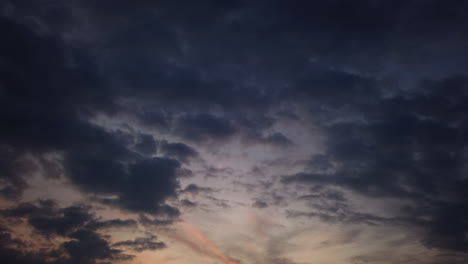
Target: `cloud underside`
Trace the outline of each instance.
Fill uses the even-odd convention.
[[[17,238],[14,229],[1,225],[0,255],[6,263],[86,263],[92,264],[107,261],[119,262],[133,259],[135,256],[124,251],[141,252],[147,250],[153,251],[165,248],[165,244],[157,239],[155,235],[151,234],[145,237],[138,237],[134,240],[119,241],[112,244],[110,236],[102,234],[107,230],[136,230],[138,226],[136,220],[130,219],[114,219],[104,220],[97,218],[91,207],[79,204],[68,207],[60,207],[53,200],[40,200],[33,202],[21,203],[16,206],[0,210],[0,214],[9,226],[16,226],[21,223],[31,227],[40,239],[46,239],[49,243],[49,248],[40,248],[36,241]]]
[[[295,172],[270,175],[260,169],[255,174],[264,185],[248,206],[260,211],[276,208],[291,220],[312,218],[334,223],[402,226],[414,232],[422,246],[450,254],[468,254],[468,147],[468,68],[466,43],[468,36],[467,4],[461,1],[298,1],[274,1],[206,1],[202,3],[171,1],[132,3],[125,1],[70,1],[64,2],[14,1],[0,4],[0,119],[4,125],[0,131],[0,197],[11,205],[0,210],[6,221],[19,221],[44,238],[57,237],[67,240],[40,253],[33,251],[3,222],[0,231],[0,258],[10,263],[94,263],[128,261],[134,257],[128,253],[163,249],[168,246],[153,234],[115,242],[101,230],[169,225],[182,218],[184,210],[195,210],[203,204],[195,200],[204,198],[212,204],[222,202],[221,210],[227,210],[229,202],[213,196],[225,194],[222,190],[194,183],[182,184],[200,173],[228,178],[251,168],[233,168],[229,173],[211,164],[207,154],[219,157],[234,145],[255,159],[257,154],[248,150],[259,149],[266,153],[290,153],[276,164],[295,158],[294,151],[314,144],[297,135],[310,133],[304,127],[312,127],[324,137],[319,140],[323,150],[318,154],[311,149],[307,159],[294,160]],[[51,181],[62,181],[95,204],[121,210],[132,218],[103,220],[89,208],[81,205],[62,207],[50,200],[23,202],[24,193],[30,188],[34,174]],[[391,217],[354,211],[354,201],[344,192],[385,203],[387,199],[405,201]],[[287,205],[298,201],[306,203],[306,209],[294,210]],[[256,185],[239,183],[246,193],[256,192]],[[274,257],[272,263],[294,263],[286,258]],[[281,190],[293,187],[295,195]],[[221,260],[231,261],[222,254]]]

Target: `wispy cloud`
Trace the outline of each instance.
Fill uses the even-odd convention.
[[[238,262],[234,261],[223,253],[215,243],[208,238],[198,229],[194,226],[186,222],[178,224],[180,228],[178,232],[172,232],[165,235],[183,244],[188,247],[194,251],[203,255],[211,258],[220,260],[227,264],[238,264]]]

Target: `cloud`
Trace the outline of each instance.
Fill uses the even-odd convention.
[[[97,260],[112,260],[110,261],[128,260],[133,258],[132,256],[121,254],[121,251],[116,249],[111,248],[108,241],[104,240],[101,236],[94,232],[86,230],[79,230],[69,235],[72,240],[63,243],[62,247],[63,247],[70,257],[70,263],[97,263]]]
[[[50,264],[69,263],[78,263],[95,264],[102,260],[115,262],[131,260],[134,256],[123,253],[122,248],[138,252],[160,250],[166,248],[166,243],[157,240],[156,235],[148,234],[144,237],[136,237],[131,240],[127,240],[110,243],[110,237],[99,234],[98,230],[119,230],[127,228],[135,229],[137,225],[136,221],[132,219],[124,220],[120,219],[100,220],[90,211],[91,207],[77,205],[61,208],[52,200],[40,200],[32,203],[22,203],[14,207],[0,210],[0,214],[7,220],[12,220],[13,225],[17,224],[16,220],[25,221],[41,236],[50,240],[51,236],[66,238],[60,245],[49,244],[49,248],[41,248],[39,252],[29,251],[27,246],[34,242],[23,241],[12,236],[12,231],[0,225],[0,254],[6,260],[10,260],[14,263],[46,263]],[[154,221],[142,215],[140,222],[144,225],[155,225]],[[173,223],[165,223],[161,221],[158,225],[165,225]]]
[[[190,174],[189,162],[196,157],[209,163],[209,156],[238,139],[248,143],[286,147],[292,164],[280,182],[286,185],[272,191],[272,200],[253,202],[255,207],[289,206],[291,202],[306,202],[306,211],[285,210],[290,216],[313,217],[328,221],[396,224],[402,219],[416,230],[423,245],[445,251],[468,252],[466,187],[467,103],[467,68],[467,3],[462,1],[297,1],[241,1],[231,2],[209,1],[204,4],[173,1],[130,3],[126,1],[68,1],[64,3],[17,0],[0,3],[0,118],[5,125],[0,131],[0,197],[19,204],[16,208],[2,209],[2,215],[26,220],[41,235],[64,236],[72,240],[61,252],[69,257],[89,247],[93,247],[84,263],[96,260],[110,261],[121,254],[111,248],[97,230],[135,226],[132,220],[99,221],[83,206],[59,207],[50,202],[21,203],[22,196],[36,176],[56,181],[64,180],[84,196],[92,196],[94,200],[141,216],[140,223],[150,225],[172,224],[182,213],[168,201],[181,193],[208,194],[214,190],[194,184],[181,189],[180,177]],[[354,194],[384,203],[388,198],[406,203],[393,217],[382,217],[350,210]],[[2,249],[3,258],[18,263],[43,263],[53,252],[36,255],[20,251],[11,230],[3,232],[3,238],[13,249]],[[207,163],[203,172],[208,177],[237,177],[243,163],[230,160],[223,170]],[[280,155],[276,152],[256,154],[243,146],[223,150],[241,151],[243,156],[230,155],[255,162],[263,155]],[[308,126],[313,126],[321,135],[319,151],[309,140]],[[265,181],[275,188],[277,171],[282,165],[277,163],[274,169],[264,172]],[[353,194],[346,197],[340,193],[311,191],[318,186],[345,189]],[[218,205],[226,209],[232,201],[207,196]],[[301,171],[302,152],[315,153]],[[289,121],[305,126],[295,132]],[[277,257],[270,262],[289,263],[286,259]],[[189,200],[180,200],[183,205],[192,206]],[[49,155],[57,155],[57,159],[50,163]],[[294,185],[294,195],[285,190]],[[215,149],[209,155],[204,150],[209,147]],[[286,121],[279,116],[295,117]],[[78,230],[85,225],[86,232]]]
[[[151,236],[143,237],[138,237],[133,240],[131,240],[121,241],[113,244],[113,246],[117,247],[121,247],[128,248],[134,251],[139,252],[150,250],[152,251],[162,249],[166,247],[165,243],[157,241],[154,241],[158,238],[157,237],[153,235],[149,235]]]
[[[82,206],[72,206],[64,208],[59,208],[55,202],[51,200],[40,200],[35,203],[20,203],[17,207],[2,209],[0,213],[5,217],[22,219],[20,218],[26,218],[29,225],[31,225],[37,231],[46,236],[56,235],[65,236],[88,223],[94,219],[93,215],[89,212],[89,208]]]
[[[88,116],[90,109],[110,110],[113,106],[112,100],[108,97],[106,88],[93,89],[99,82],[98,78],[91,73],[93,66],[86,56],[80,56],[73,51],[65,52],[65,48],[61,42],[47,36],[41,36],[26,26],[4,17],[0,17],[0,26],[9,37],[2,44],[0,57],[8,67],[1,69],[2,76],[1,118],[10,125],[0,133],[0,141],[2,156],[2,193],[9,198],[19,198],[27,186],[24,173],[30,167],[24,157],[27,151],[34,155],[49,151],[71,147],[75,143],[86,138],[72,132],[90,129],[83,124],[79,115]],[[61,92],[62,86],[68,86],[71,90],[66,93]],[[68,59],[76,60],[73,65],[67,64]],[[15,163],[14,169],[10,166]]]
[[[3,43],[5,50],[10,50],[8,54],[3,54],[14,73],[2,81],[2,116],[10,125],[0,135],[5,166],[2,165],[2,191],[8,198],[18,198],[27,185],[22,173],[29,168],[22,157],[27,152],[40,158],[48,152],[55,151],[63,153],[63,164],[65,176],[82,191],[97,194],[119,194],[119,200],[106,201],[130,211],[178,215],[178,210],[164,204],[165,198],[176,195],[175,190],[178,186],[176,170],[180,167],[178,161],[158,158],[146,159],[128,149],[127,142],[119,132],[114,133],[89,122],[88,118],[100,111],[111,111],[115,105],[113,101],[114,95],[91,73],[93,65],[86,56],[65,53],[65,44],[47,35],[40,35],[26,27],[1,17],[0,24],[13,36]],[[144,136],[139,144],[144,144],[146,148],[150,147],[152,141],[148,136]],[[13,169],[6,166],[14,162],[20,165]],[[61,90],[65,86],[70,86],[70,91],[66,93]],[[29,75],[26,79],[21,77],[19,73]],[[40,92],[36,93],[34,87],[40,87]],[[69,60],[75,60],[71,67]],[[141,189],[135,191],[136,186]]]
[[[157,214],[164,214],[177,217],[179,213],[177,209],[161,203],[170,196],[176,196],[176,190],[179,185],[177,178],[177,170],[180,165],[176,160],[159,158],[152,158],[132,165],[129,169],[129,182],[123,183],[127,186],[118,189],[122,191],[122,195],[114,202],[122,207],[131,211],[152,213]]]
[[[294,143],[287,137],[283,134],[279,132],[271,133],[266,135],[262,135],[258,134],[258,129],[252,129],[253,131],[244,135],[245,139],[244,139],[247,143],[252,144],[262,144],[269,145],[277,147],[291,147]]]
[[[107,220],[95,221],[91,223],[90,222],[87,226],[92,229],[102,229],[106,230],[111,229],[124,229],[122,228],[136,229],[137,227],[137,223],[135,220],[131,219],[124,220],[120,219],[110,219],[112,220]]]
[[[43,264],[47,263],[46,260],[50,255],[45,252],[37,252],[39,253],[24,251],[21,249],[25,246],[23,241],[13,238],[11,230],[8,229],[2,226],[0,229],[0,255],[1,259],[7,263],[30,264],[34,263]]]
[[[198,152],[193,148],[185,144],[181,143],[174,143],[162,142],[161,146],[160,147],[160,152],[165,156],[174,158],[186,163],[189,162],[190,159],[195,158],[199,156]]]
[[[185,115],[179,118],[175,127],[175,133],[180,135],[183,138],[190,141],[194,141],[221,140],[225,140],[234,135],[236,129],[228,120],[209,114],[198,114],[196,115]]]
[[[117,194],[119,197],[114,199],[104,198],[98,200],[108,205],[117,206],[132,212],[141,212],[153,214],[169,215],[175,217],[179,215],[178,210],[164,203],[167,198],[176,196],[176,189],[179,187],[178,176],[180,165],[176,160],[161,158],[152,158],[144,159],[128,165],[118,161],[109,159],[103,156],[80,156],[76,157],[67,157],[66,162],[68,171],[75,183],[80,185],[80,189],[87,192],[92,191],[104,194]]]
[[[214,192],[215,191],[213,188],[207,187],[201,187],[195,184],[190,184],[181,191],[184,193],[188,193],[195,196],[197,195],[204,194],[209,194]]]
[[[183,199],[181,202],[182,205],[186,207],[193,207],[197,206],[197,203],[191,201],[187,199]]]
[[[248,213],[249,224],[251,224],[254,232],[256,236],[263,239],[263,238],[268,237],[268,234],[271,229],[276,227],[283,227],[274,219],[275,218],[268,215],[259,213],[251,210],[249,210]]]
[[[0,255],[13,263],[47,263],[51,264],[68,263],[76,263],[95,264],[102,260],[111,261],[131,260],[134,256],[125,254],[120,250],[111,246],[108,236],[104,236],[97,232],[100,229],[136,228],[136,222],[132,220],[111,219],[102,221],[96,218],[89,207],[81,205],[77,205],[61,208],[53,200],[40,200],[35,202],[23,203],[11,208],[2,209],[0,213],[5,219],[11,221],[11,225],[16,228],[18,221],[25,221],[36,233],[41,238],[46,238],[50,242],[47,248],[40,247],[35,241],[23,241],[12,237],[10,230],[2,228],[0,233]],[[145,240],[147,247],[138,247],[139,251],[153,248],[152,241]],[[55,241],[56,236],[62,238]],[[134,241],[140,242],[140,238]]]
[[[282,146],[282,147],[289,146],[293,144],[291,140],[289,139],[284,135],[281,133],[277,132],[267,136],[264,138],[265,142],[273,145]]]
[[[463,202],[465,195],[460,188],[468,183],[463,176],[464,166],[464,135],[466,130],[462,116],[467,112],[462,102],[467,98],[463,87],[468,83],[466,77],[459,76],[437,81],[423,82],[420,89],[412,90],[410,94],[387,98],[380,98],[380,103],[371,109],[360,114],[367,122],[353,121],[345,121],[325,126],[328,133],[327,154],[332,163],[340,165],[329,172],[307,172],[282,177],[283,184],[296,183],[340,186],[361,194],[372,197],[390,197],[409,200],[414,202],[413,208],[419,208],[409,214],[403,214],[403,218],[423,219],[422,215],[431,216],[429,221],[417,220],[412,223],[425,229],[427,234],[421,239],[426,246],[465,251],[466,238],[452,235],[465,233],[468,224],[463,213],[466,206]],[[447,218],[443,215],[455,215]],[[319,216],[316,212],[310,215]],[[420,216],[415,218],[415,213]]]
[[[158,217],[152,218],[147,216],[143,214],[140,214],[139,219],[139,221],[143,226],[148,227],[158,227],[172,225],[175,221],[176,223],[176,219],[169,217],[162,218]]]
[[[187,223],[181,223],[180,226],[184,231],[188,235],[184,236],[173,234],[172,233],[171,237],[183,243],[189,247],[193,250],[198,252],[211,258],[216,259],[222,261],[227,264],[235,264],[238,262],[233,261],[222,252],[215,243],[210,240],[201,232],[193,226]]]
[[[156,152],[157,148],[157,143],[151,135],[144,134],[139,137],[139,140],[137,144],[135,144],[135,148],[139,151],[145,154],[149,154],[150,155]]]
[[[269,207],[268,206],[268,204],[266,202],[258,200],[256,200],[252,205],[252,207],[261,209]]]

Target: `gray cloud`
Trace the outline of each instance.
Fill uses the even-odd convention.
[[[0,197],[19,203],[16,208],[2,209],[2,214],[11,218],[26,218],[30,226],[43,235],[59,235],[72,239],[60,249],[74,263],[123,260],[127,257],[108,243],[97,229],[131,227],[137,223],[131,220],[97,221],[84,206],[61,208],[50,202],[20,203],[23,193],[29,187],[32,175],[41,174],[51,180],[63,179],[84,195],[92,195],[95,201],[141,215],[140,223],[154,226],[175,222],[182,212],[168,201],[181,193],[204,194],[221,208],[228,208],[231,201],[211,196],[212,189],[192,184],[181,190],[179,178],[192,172],[186,167],[194,157],[202,160],[205,147],[221,148],[235,139],[252,144],[265,144],[287,149],[295,168],[305,163],[303,172],[292,171],[280,179],[284,186],[323,187],[323,192],[300,193],[300,200],[309,205],[310,212],[287,210],[289,216],[314,217],[327,221],[393,225],[402,222],[422,231],[419,240],[428,248],[466,253],[468,249],[467,185],[467,76],[467,3],[462,1],[296,1],[206,1],[202,3],[187,1],[143,1],[137,4],[126,1],[30,1],[19,0],[0,3],[0,118],[4,125],[0,131]],[[295,160],[294,147],[307,148],[312,142],[296,142],[292,135],[278,129],[284,117],[299,124],[315,126],[324,136],[324,153],[313,156],[309,161]],[[341,188],[367,198],[404,200],[410,202],[395,217],[382,217],[353,211],[347,196],[337,192],[328,192],[326,187]],[[14,230],[2,229],[0,257],[14,263],[47,263],[53,252],[35,255],[22,249],[13,237]],[[289,193],[275,187],[269,200],[256,200],[253,207],[288,206]],[[135,249],[157,247],[159,242],[142,238],[121,242],[120,246]],[[236,168],[219,169],[206,163],[204,175],[234,177]],[[47,154],[60,154],[60,159],[48,163]],[[272,175],[265,175],[270,187],[276,183]],[[274,257],[275,263],[290,263],[286,258]],[[182,206],[193,207],[193,201],[181,200]],[[373,261],[358,256],[354,262]]]

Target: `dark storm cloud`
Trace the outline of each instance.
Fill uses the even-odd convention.
[[[53,36],[41,36],[25,26],[1,17],[0,24],[7,37],[2,43],[2,52],[1,56],[5,66],[2,69],[2,112],[2,117],[9,125],[4,128],[1,135],[2,143],[30,149],[50,150],[59,147],[65,147],[70,137],[79,137],[74,129],[79,129],[81,124],[81,116],[88,116],[93,109],[112,110],[113,104],[105,86],[99,86],[99,89],[95,89],[99,82],[94,72],[96,68],[89,58],[72,50],[68,50]]]
[[[164,131],[167,131],[170,127],[170,125],[172,121],[172,116],[169,114],[159,109],[138,109],[134,112],[136,112],[137,119],[145,126],[158,128]]]
[[[428,64],[443,60],[443,56],[454,59],[450,71],[466,64],[448,47],[459,48],[456,52],[462,52],[460,44],[466,24],[464,13],[467,3],[452,1],[435,1],[356,1],[352,3],[345,1],[295,1],[294,5],[286,1],[237,1],[230,3],[215,1],[205,1],[201,4],[174,1],[147,2],[136,5],[119,1],[94,3],[90,1],[78,1],[68,5],[55,4],[51,10],[64,9],[66,15],[72,7],[79,6],[96,28],[88,34],[104,34],[104,38],[87,39],[93,43],[98,40],[110,53],[104,61],[113,74],[137,83],[137,88],[156,93],[168,101],[188,102],[200,104],[237,105],[256,107],[269,102],[260,89],[238,89],[232,85],[198,85],[208,76],[190,69],[191,65],[217,73],[214,79],[228,80],[255,73],[263,85],[275,83],[264,78],[275,74],[282,78],[303,70],[309,59],[314,58],[321,62],[321,66],[353,66],[360,70],[373,71],[397,64],[410,69],[415,65],[421,65],[421,59]],[[58,16],[69,22],[54,21],[44,7],[41,13],[29,2],[16,4],[19,13],[41,15],[46,24],[56,31],[68,29],[72,31],[80,20],[79,16]],[[179,65],[179,71],[159,71],[169,58],[182,61]],[[151,87],[152,83],[161,80],[162,72],[172,72],[167,81],[161,81],[160,87]],[[446,37],[439,40],[439,48],[434,47],[428,40]],[[122,22],[121,17],[126,17],[134,23]],[[423,70],[433,70],[427,67]]]
[[[199,114],[197,115],[186,115],[179,118],[175,127],[175,133],[181,135],[181,137],[187,140],[197,142],[211,140],[224,140],[234,135],[236,129],[230,121],[210,114]]]
[[[173,159],[157,158],[153,158],[144,160],[129,167],[129,182],[125,182],[115,191],[122,191],[120,196],[116,201],[109,200],[109,202],[120,206],[131,211],[166,215],[174,217],[179,215],[177,208],[172,207],[163,203],[167,198],[176,196],[176,190],[179,186],[177,179],[177,170],[180,166],[179,162]]]
[[[121,241],[114,244],[114,246],[128,248],[134,251],[139,252],[150,250],[152,251],[162,249],[166,247],[166,245],[162,242],[156,241],[157,237],[153,235],[150,235],[146,237],[138,237],[133,240],[131,240]]]
[[[88,120],[99,113],[113,115],[120,110],[113,101],[119,96],[118,90],[111,90],[99,77],[97,67],[88,55],[70,47],[57,36],[46,33],[40,34],[14,19],[2,17],[0,23],[7,33],[8,38],[2,42],[2,58],[6,67],[2,67],[2,108],[1,113],[2,119],[9,124],[0,133],[2,148],[2,195],[11,198],[19,198],[27,183],[23,175],[29,167],[23,157],[27,153],[40,160],[45,153],[57,151],[63,153],[63,167],[66,177],[83,192],[88,193],[117,195],[118,199],[105,199],[101,201],[124,208],[130,211],[175,216],[179,214],[178,210],[164,203],[165,199],[175,195],[178,187],[177,172],[180,167],[178,161],[159,158],[145,158],[130,150],[128,135],[118,131],[110,131],[100,126],[91,124]],[[184,119],[182,127],[194,130],[194,136],[201,138],[209,137],[220,138],[232,133],[233,128],[226,124],[225,120],[203,115],[198,115],[193,118]],[[135,148],[144,154],[149,154],[155,150],[155,141],[148,135],[143,135],[137,139]],[[175,153],[173,148],[168,155],[177,155],[183,160],[191,153],[181,153],[179,145],[179,152]]]
[[[3,262],[7,263],[24,264],[30,264],[34,263],[43,264],[48,263],[44,260],[49,256],[46,252],[38,253],[33,253],[21,250],[25,247],[24,241],[18,239],[12,238],[12,231],[1,225],[0,230],[0,258]]]
[[[176,191],[179,186],[178,179],[180,164],[176,160],[163,158],[138,158],[133,162],[129,163],[133,158],[124,156],[124,157],[119,156],[118,149],[113,152],[112,147],[102,148],[96,151],[88,150],[80,153],[76,150],[65,155],[65,167],[70,178],[80,189],[86,192],[95,192],[105,194],[114,194],[118,195],[118,199],[102,199],[101,201],[111,205],[118,206],[127,210],[137,212],[145,212],[155,214],[164,214],[174,216],[178,216],[178,210],[164,203],[165,199],[176,196]],[[123,155],[130,154],[123,151]],[[103,150],[107,152],[104,153],[98,152]]]
[[[428,248],[441,248],[464,252],[468,251],[468,239],[465,233],[468,231],[467,222],[468,217],[467,214],[468,205],[466,204],[466,200],[461,200],[456,202],[438,204],[437,206],[428,212],[433,218],[431,221],[427,221],[427,235],[424,237],[423,242]]]
[[[11,237],[11,231],[2,227],[0,231],[0,251],[5,260],[14,259],[19,262],[10,262],[14,263],[96,263],[100,260],[115,261],[132,260],[133,256],[124,254],[118,248],[127,248],[138,252],[162,249],[166,247],[163,242],[157,241],[157,236],[149,235],[145,237],[137,237],[133,240],[122,241],[110,244],[109,237],[101,235],[96,231],[109,229],[136,228],[138,223],[132,219],[124,220],[120,219],[100,220],[92,214],[89,207],[79,205],[61,208],[52,200],[40,200],[33,203],[22,203],[15,207],[0,210],[0,214],[8,220],[13,220],[12,225],[16,224],[15,220],[24,220],[40,234],[47,238],[53,235],[72,239],[63,243],[56,249],[40,253],[29,252],[25,250],[26,242]],[[145,216],[142,220],[150,221]]]
[[[193,148],[185,144],[181,143],[176,143],[162,142],[159,150],[164,156],[175,158],[183,162],[189,162],[190,159],[195,158],[199,156],[198,152]]]
[[[22,161],[22,155],[29,153],[38,157],[48,152],[55,151],[63,152],[64,160],[63,166],[67,177],[84,192],[119,195],[119,199],[113,203],[131,211],[144,211],[174,215],[178,214],[177,209],[164,205],[164,199],[175,194],[175,190],[178,186],[176,171],[179,166],[177,161],[165,159],[146,159],[129,150],[127,136],[119,132],[109,131],[99,126],[91,124],[87,120],[100,111],[108,113],[116,109],[113,101],[114,95],[97,77],[97,70],[87,56],[66,48],[65,44],[52,35],[41,35],[25,26],[1,17],[0,24],[8,33],[8,38],[2,42],[2,57],[7,67],[2,67],[2,96],[1,113],[2,119],[9,124],[0,133],[2,148],[2,160],[6,163],[2,167],[2,193],[10,198],[18,197],[27,184],[21,173],[29,168]],[[144,152],[152,151],[152,140],[147,136],[143,136],[136,148]],[[135,191],[136,186],[142,187],[140,191]]]
[[[361,113],[366,122],[353,121],[343,122],[323,127],[328,131],[327,154],[332,162],[339,164],[333,172],[301,173],[283,178],[283,182],[341,186],[372,197],[394,197],[410,199],[415,202],[415,209],[408,214],[414,219],[414,223],[423,227],[427,230],[423,243],[428,246],[455,250],[466,251],[467,239],[464,235],[468,229],[466,210],[466,193],[463,189],[467,182],[464,176],[466,172],[466,117],[468,113],[465,102],[468,98],[468,82],[466,77],[454,77],[438,81],[424,82],[407,94],[390,98],[381,98],[379,104],[370,111]],[[423,215],[430,216],[430,220],[422,221]]]
[[[17,207],[0,210],[0,214],[7,218],[16,219],[27,219],[28,224],[32,226],[37,231],[46,236],[57,235],[65,236],[74,230],[83,226],[94,218],[90,213],[88,208],[81,206],[74,206],[63,208],[58,208],[55,202],[50,200],[41,200],[36,203],[21,203]]]
[[[52,235],[66,236],[79,229],[84,228],[94,231],[104,229],[137,228],[137,222],[132,219],[124,220],[120,219],[100,220],[91,212],[91,208],[83,205],[75,205],[63,208],[59,207],[55,201],[51,200],[39,200],[35,202],[27,202],[21,203],[16,206],[0,210],[0,214],[7,220],[13,220],[13,225],[18,220],[25,221],[38,232],[45,236],[54,236]]]
[[[293,143],[286,135],[270,130],[277,121],[269,116],[275,111],[287,116],[298,116],[291,108],[298,106],[307,110],[308,116],[300,120],[318,125],[326,137],[326,153],[311,160],[304,172],[283,177],[284,183],[339,186],[373,198],[405,198],[415,203],[401,213],[426,231],[422,241],[427,247],[463,251],[468,251],[467,180],[467,77],[453,75],[467,72],[468,4],[463,1],[254,1],[216,1],[190,2],[167,1],[132,3],[125,1],[47,1],[19,1],[1,3],[0,30],[0,118],[4,125],[0,131],[0,196],[17,200],[28,186],[29,175],[38,170],[30,160],[42,161],[47,153],[59,153],[64,156],[59,171],[45,170],[52,175],[62,175],[85,194],[95,194],[101,202],[144,215],[175,217],[179,215],[178,209],[167,204],[165,200],[178,195],[181,164],[200,151],[182,143],[166,143],[160,151],[173,159],[147,156],[155,153],[157,142],[149,135],[126,135],[121,131],[111,130],[90,121],[100,115],[118,119],[124,114],[133,117],[145,127],[154,128],[198,148],[207,143],[221,144],[239,136],[247,141],[285,147]],[[22,205],[14,210],[3,210],[4,215],[27,217],[30,224],[43,234],[68,234],[74,231],[73,240],[63,248],[71,256],[79,257],[81,251],[91,248],[88,258],[81,258],[79,263],[91,263],[96,259],[112,259],[115,252],[97,233],[74,230],[91,216],[79,208],[58,209],[51,205]],[[353,222],[379,219],[347,210],[345,215],[324,213],[345,208],[320,208],[320,202],[309,216]],[[4,258],[23,263],[41,257],[15,252],[15,256],[9,255]],[[347,206],[343,196],[326,194],[324,199]],[[209,167],[207,176],[220,174],[219,168]],[[201,188],[195,185],[184,191],[190,193]],[[53,213],[51,219],[41,212],[45,210]],[[149,222],[170,220],[147,218]],[[101,198],[102,194],[117,198]]]
[[[87,227],[94,230],[101,229],[105,229],[103,230],[110,229],[121,229],[125,228],[136,229],[137,227],[137,221],[136,221],[132,219],[123,220],[119,219],[112,219],[110,220],[94,221],[88,224]]]
[[[52,37],[46,38],[40,36],[28,28],[0,16],[0,26],[5,35],[1,45],[1,56],[3,63],[1,69],[1,103],[0,116],[6,125],[1,129],[0,140],[2,156],[2,186],[2,193],[10,198],[19,197],[27,185],[21,172],[28,169],[23,157],[26,151],[30,151],[34,154],[43,151],[51,151],[57,148],[63,148],[72,145],[75,140],[81,137],[74,132],[82,130],[79,115],[86,115],[91,108],[110,109],[112,104],[102,95],[106,93],[105,88],[93,90],[92,87],[97,81],[91,72],[93,67],[86,57],[75,54],[65,54],[74,51],[64,51],[64,47]]]
[[[456,47],[462,53],[459,37],[466,27],[466,20],[461,10],[466,10],[466,4],[458,2],[430,1],[426,2],[412,1],[359,1],[351,3],[344,1],[295,1],[294,5],[286,1],[258,1],[254,3],[241,1],[227,5],[222,3],[210,3],[194,6],[190,9],[176,8],[177,4],[162,4],[158,7],[166,11],[162,15],[162,19],[180,27],[182,38],[189,44],[185,55],[188,61],[225,77],[232,78],[245,77],[259,81],[261,85],[277,84],[278,79],[283,82],[293,74],[303,71],[311,58],[319,62],[324,69],[328,66],[341,68],[352,67],[357,70],[373,72],[384,68],[397,72],[397,65],[408,70],[417,65],[427,72],[443,72],[447,69],[435,69],[433,63],[443,60],[447,64],[452,59],[453,64],[448,69],[453,70],[467,65],[450,48]],[[429,43],[430,39],[440,39],[442,46],[435,47]],[[255,79],[250,77],[249,73],[255,73]],[[233,102],[237,101],[235,96],[230,96]],[[249,100],[253,96],[247,96],[243,99]],[[428,64],[422,65],[422,60]]]
[[[27,242],[12,238],[10,230],[2,229],[0,233],[0,253],[4,260],[12,260],[8,263],[78,263],[92,264],[101,261],[120,261],[132,259],[133,256],[124,254],[118,249],[113,247],[128,246],[128,241],[124,241],[122,245],[118,242],[114,246],[110,244],[108,236],[104,236],[98,233],[97,229],[105,229],[136,228],[136,221],[131,219],[127,220],[113,219],[101,221],[89,210],[92,208],[79,205],[61,208],[52,200],[40,200],[33,203],[22,203],[17,206],[1,210],[0,214],[14,226],[17,220],[24,221],[29,225],[40,235],[48,239],[52,236],[67,238],[67,241],[60,244],[54,249],[43,249],[39,252],[30,251],[26,248]],[[155,241],[156,237],[152,236],[147,238],[136,238],[134,247],[139,251],[159,249],[164,247],[164,243]]]
[[[312,69],[304,73],[304,76],[298,76],[293,85],[292,89],[286,92],[291,92],[291,97],[298,97],[294,100],[301,100],[301,98],[310,98],[312,101],[328,108],[340,109],[346,106],[353,107],[358,107],[363,104],[375,103],[374,100],[379,92],[377,83],[368,77],[363,77],[352,73],[336,70]]]
[[[9,199],[16,199],[20,197],[25,189],[28,187],[26,174],[27,174],[34,170],[35,166],[22,155],[23,154],[10,147],[4,146],[0,148],[0,168],[1,172],[0,177],[0,196]]]
[[[150,135],[143,134],[138,138],[138,142],[135,144],[135,148],[142,153],[150,155],[155,153],[157,149],[157,144],[158,144],[154,138]]]
[[[126,142],[119,133],[109,132],[98,126],[90,124],[83,118],[90,115],[96,109],[107,111],[112,107],[112,96],[107,94],[105,85],[95,88],[99,82],[91,72],[92,68],[83,56],[75,58],[73,54],[66,54],[62,45],[51,36],[43,37],[25,27],[2,18],[1,24],[9,33],[9,38],[2,42],[5,62],[10,67],[2,69],[2,119],[10,124],[1,131],[2,153],[6,163],[2,173],[2,193],[9,197],[17,197],[27,184],[21,174],[28,166],[11,167],[21,158],[20,154],[28,152],[39,155],[48,151],[64,151],[64,167],[67,177],[83,191],[88,192],[110,194],[120,194],[119,200],[113,203],[131,211],[147,211],[151,213],[178,215],[177,209],[164,205],[164,199],[174,194],[178,185],[175,172],[179,165],[176,161],[164,159],[144,159],[128,150]],[[141,186],[141,190],[135,191],[136,186]],[[65,87],[70,91],[64,91]]]
[[[98,260],[109,260],[111,261],[128,260],[133,258],[133,256],[127,255],[122,254],[120,250],[111,248],[108,241],[98,234],[94,232],[86,230],[79,230],[69,235],[72,240],[63,243],[62,248],[67,252],[70,257],[70,263],[97,263]]]

